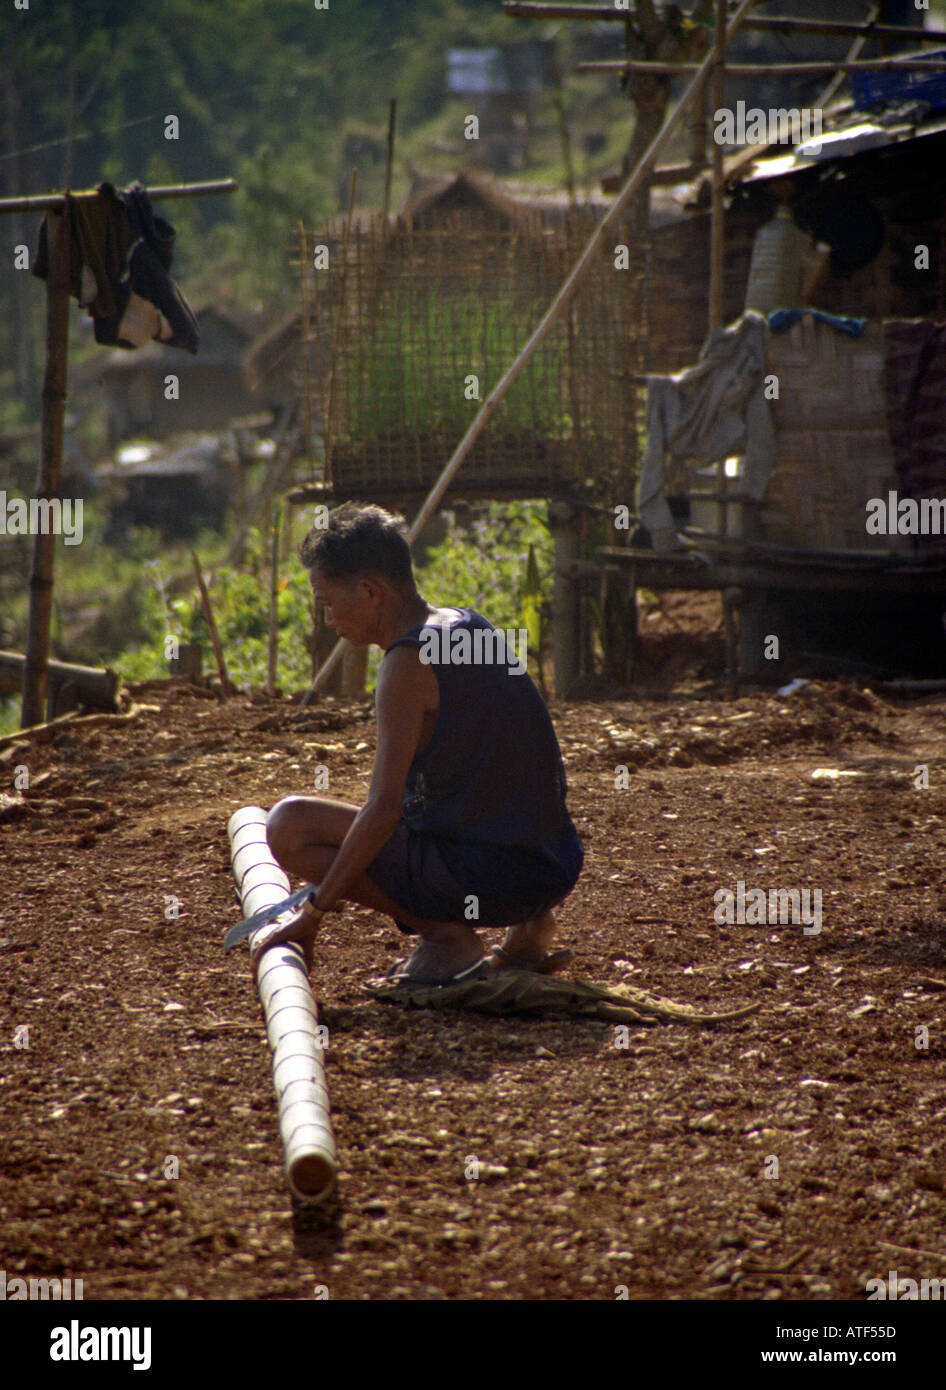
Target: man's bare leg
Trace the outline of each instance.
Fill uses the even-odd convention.
[[[508,965],[525,966],[539,964],[546,956],[556,933],[556,921],[552,911],[548,910],[540,915],[509,927],[500,948],[502,956],[494,956],[494,968],[501,969]]]
[[[287,797],[273,808],[267,819],[267,839],[275,857],[287,872],[317,884],[323,879],[360,808],[351,804],[320,797]],[[431,980],[446,981],[484,956],[479,936],[466,923],[434,921],[418,918],[403,909],[363,872],[348,894],[350,900],[399,920],[419,934],[422,940],[410,957],[404,973]],[[311,966],[312,945],[319,921],[304,910],[296,918],[263,939],[265,946],[292,939],[301,943]]]

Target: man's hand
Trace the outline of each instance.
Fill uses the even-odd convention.
[[[225,951],[229,952],[232,948],[251,935],[263,925],[314,896],[317,891],[314,885],[309,884],[294,891],[286,898],[258,911],[228,930],[224,943]]]
[[[311,973],[315,935],[325,914],[323,910],[315,907],[307,900],[299,910],[288,921],[276,922],[257,931],[251,945],[250,955],[251,963],[255,971],[264,952],[270,947],[291,942],[300,944],[303,950],[307,973]]]

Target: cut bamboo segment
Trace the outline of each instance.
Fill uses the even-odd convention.
[[[272,1065],[287,1178],[291,1191],[300,1201],[316,1203],[325,1199],[333,1188],[337,1173],[337,1161],[318,1025],[318,1016],[299,946],[289,943],[265,949],[257,968],[257,985],[272,1055]],[[228,823],[232,868],[245,917],[284,899],[290,891],[290,881],[271,853],[266,836],[266,811],[249,805],[234,813]]]

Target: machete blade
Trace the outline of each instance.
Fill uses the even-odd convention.
[[[292,892],[288,897],[260,910],[228,930],[224,943],[225,951],[228,951],[263,925],[272,921],[288,910],[297,907],[316,892],[316,887],[310,883]]]

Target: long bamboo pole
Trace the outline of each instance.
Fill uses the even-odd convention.
[[[300,284],[301,324],[300,341],[302,365],[302,389],[304,432],[304,456],[310,463],[310,477],[313,448],[312,396],[311,387],[311,357],[310,353],[311,333],[308,281],[309,270],[307,240],[304,222],[300,219],[298,225],[300,260]]]
[[[151,200],[159,200],[206,196],[234,192],[239,189],[239,183],[232,179],[209,182],[150,187],[145,190]],[[61,194],[43,195],[0,199],[0,214],[27,211],[61,211],[65,205],[65,196]],[[72,197],[92,196],[96,190],[77,190],[71,193]]]
[[[323,1050],[319,1042],[317,1009],[305,972],[302,949],[293,942],[267,947],[257,965],[257,985],[272,1054],[273,1079],[278,1101],[279,1126],[285,1153],[285,1170],[291,1191],[303,1201],[320,1202],[331,1192],[337,1173],[337,1158],[324,1070]],[[282,900],[290,893],[290,881],[271,854],[266,837],[266,812],[250,805],[234,813],[227,825],[233,872],[245,917]]]
[[[463,461],[495,410],[568,304],[627,204],[674,133],[715,60],[714,50],[710,50],[674,108],[628,178],[608,212],[594,230],[584,250],[529,339],[495,387],[487,396],[410,526],[407,535],[408,542],[412,543],[435,511]],[[317,674],[300,707],[305,707],[315,692],[331,677],[344,649],[346,639],[340,638]],[[726,42],[732,38],[756,0],[743,0],[724,33]]]
[[[278,642],[278,582],[280,529],[282,518],[282,506],[277,506],[272,528],[268,647],[267,676],[267,694],[271,700],[274,696],[276,684]]]
[[[38,499],[51,502],[60,501],[62,477],[62,452],[67,376],[71,222],[70,212],[64,201],[62,210],[51,216],[48,231],[49,262],[47,279],[45,368],[42,396],[42,445],[36,492]],[[55,538],[52,525],[39,529],[34,539],[30,581],[30,605],[21,706],[21,725],[25,727],[39,723],[43,717],[48,675],[49,640],[52,605]]]
[[[771,16],[754,16],[745,20],[742,27],[749,30],[768,31],[784,36],[793,34],[842,37],[863,35],[867,38],[886,38],[907,40],[920,43],[938,43],[946,38],[946,30],[897,25],[876,24],[872,21],[841,21]],[[625,23],[634,18],[634,11],[616,9],[615,5],[536,3],[532,0],[511,0],[503,5],[503,12],[510,17],[533,20],[572,20]]]
[[[722,326],[723,316],[724,220],[724,180],[723,147],[715,138],[712,143],[712,191],[709,301],[709,331],[713,332]],[[725,100],[726,50],[725,18],[726,0],[716,0],[716,22],[714,38],[712,88],[712,108],[715,113],[722,108]]]
[[[342,266],[339,287],[338,301],[335,306],[331,337],[328,378],[324,396],[324,407],[322,424],[323,444],[323,480],[329,483],[332,479],[333,424],[332,418],[335,395],[338,342],[345,302],[345,293],[348,269],[348,250],[353,215],[357,173],[357,167],[352,167],[350,174],[349,194],[342,246]]]
[[[823,75],[835,72],[854,73],[873,71],[913,70],[934,73],[946,70],[946,61],[935,59],[890,57],[848,62],[778,62],[759,64],[734,64],[727,69],[731,76],[754,77],[781,75],[798,77]],[[643,60],[589,60],[576,65],[576,71],[623,74],[634,72],[652,75],[687,76],[699,70],[691,63],[654,62]]]
[[[709,316],[708,327],[710,334],[722,327],[724,314],[725,190],[723,146],[714,138],[712,148],[711,240],[710,255]],[[714,39],[714,58],[712,78],[712,109],[714,113],[723,107],[725,99],[726,57],[726,41],[725,26],[726,0],[716,0],[716,21]],[[716,503],[717,529],[721,535],[726,533],[727,508],[724,500]],[[717,462],[717,481],[720,492],[724,492],[726,484],[725,460]]]
[[[396,97],[391,97],[389,104],[389,112],[383,205],[383,217],[386,223],[390,211],[391,187],[392,183],[397,101]]]

